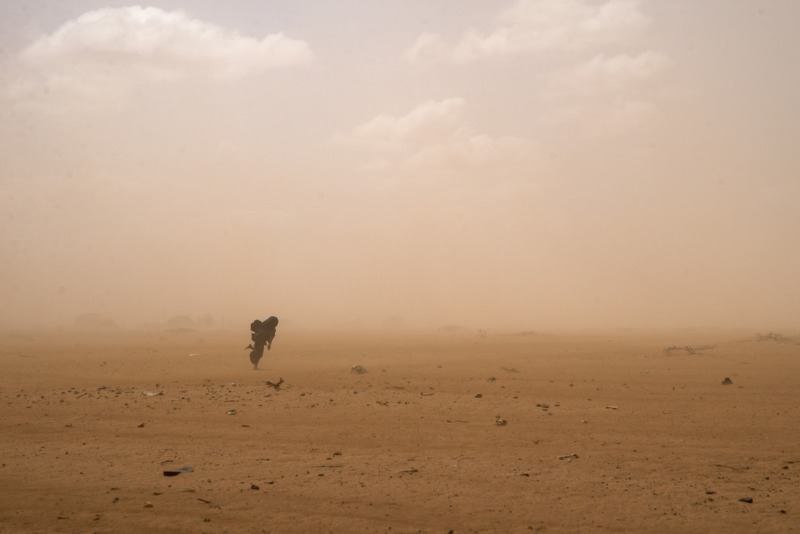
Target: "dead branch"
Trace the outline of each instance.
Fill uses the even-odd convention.
[[[722,464],[716,464],[716,467],[726,468],[731,469],[735,471],[744,471],[750,468],[748,467],[739,468]]]
[[[278,382],[274,383],[269,381],[266,381],[266,385],[275,389],[275,390],[279,390],[281,386],[284,381],[285,380],[281,377]]]
[[[689,354],[693,355],[697,353],[705,350],[709,350],[715,348],[715,345],[707,345],[695,347],[689,346],[679,346],[673,345],[664,349],[665,354],[669,355],[673,352],[677,351],[684,350]]]

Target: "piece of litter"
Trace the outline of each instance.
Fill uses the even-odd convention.
[[[164,470],[163,473],[164,476],[176,476],[182,473],[194,472],[193,471],[195,470],[191,467],[187,466],[180,468],[176,469]]]
[[[578,459],[579,457],[577,454],[573,453],[571,454],[560,456],[557,458],[560,460],[565,460],[572,461],[572,459]]]
[[[237,412],[234,408],[233,410],[225,411],[226,415],[236,415],[237,413]]]
[[[198,353],[191,353],[190,352],[189,357],[193,357],[201,355]]]
[[[618,406],[606,406],[606,409],[615,410],[619,409],[618,408]]]
[[[415,468],[411,468],[411,469],[402,470],[397,472],[397,474],[412,474],[417,473],[420,471],[419,470]]]
[[[151,397],[153,396],[157,396],[160,394],[148,391],[142,391],[142,395]]]

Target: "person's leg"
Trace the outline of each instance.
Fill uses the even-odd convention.
[[[258,364],[263,355],[264,345],[258,343],[251,352],[250,357],[251,362],[254,366],[253,369],[256,370],[258,369]]]

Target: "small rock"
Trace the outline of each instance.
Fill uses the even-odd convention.
[[[259,490],[260,488],[259,486],[253,483],[251,483],[250,489],[253,490]]]
[[[362,375],[360,374],[365,374],[368,372],[367,369],[360,365],[356,365],[352,367],[351,366],[350,373],[353,374],[357,374]]]
[[[739,499],[740,502],[749,503],[753,503],[753,498],[751,497],[744,497]]]
[[[143,423],[138,424],[137,426],[138,428],[142,428],[145,427],[145,423],[141,422]]]
[[[238,412],[234,409],[231,410],[227,411],[226,410],[226,415],[236,415],[237,413]]]
[[[508,421],[504,419],[503,419],[499,416],[497,416],[496,419],[496,425],[499,426],[506,426],[508,423]]]
[[[149,501],[147,501],[144,506],[146,508],[153,508],[153,504]]]
[[[482,398],[483,396],[483,395],[479,393],[475,395],[475,398]]]
[[[733,384],[732,380],[728,377],[727,377],[720,383],[723,385],[731,385]]]

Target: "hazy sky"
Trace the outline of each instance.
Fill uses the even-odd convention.
[[[78,313],[100,313],[133,328],[178,314],[211,315],[225,325],[273,315],[296,327],[381,326],[395,316],[410,326],[461,325],[534,329],[620,326],[797,328],[800,315],[800,33],[800,1],[710,0],[345,0],[341,1],[167,0],[140,6],[108,0],[0,0],[0,327],[71,324]]]

